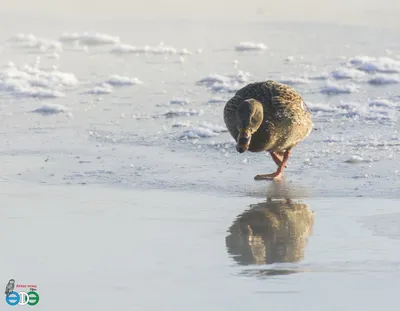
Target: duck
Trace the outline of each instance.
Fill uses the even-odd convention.
[[[275,173],[255,175],[254,180],[281,180],[283,177],[283,172],[293,148],[299,143],[309,136],[313,128],[312,115],[310,110],[300,94],[291,86],[272,80],[250,83],[237,91],[232,98],[227,101],[224,108],[224,121],[229,133],[236,140],[236,151],[240,153],[248,152],[266,152],[270,154],[273,160],[278,167]]]

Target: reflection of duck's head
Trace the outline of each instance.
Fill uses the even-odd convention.
[[[309,236],[311,235],[314,218],[313,213],[306,204],[295,203],[290,200],[266,200],[268,201],[249,206],[250,209],[239,215],[229,230],[229,234],[226,238],[226,244],[228,251],[238,263],[243,265],[258,264],[269,264],[277,262],[293,262],[300,261],[304,255],[304,250]]]

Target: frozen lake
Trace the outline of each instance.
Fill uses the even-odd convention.
[[[87,186],[43,186],[21,185],[13,187],[2,185],[0,196],[4,206],[1,225],[4,232],[13,232],[12,238],[2,235],[2,243],[8,246],[1,260],[3,268],[1,275],[19,280],[35,280],[41,300],[36,308],[43,310],[108,310],[112,309],[149,310],[162,308],[168,310],[238,310],[266,305],[275,310],[291,310],[294,306],[301,310],[374,310],[378,308],[397,310],[397,291],[399,275],[400,238],[398,200],[361,198],[313,198],[295,199],[289,204],[281,201],[270,203],[265,199],[250,197],[230,197],[221,195],[155,190],[139,191]],[[71,299],[65,299],[64,294],[73,292]],[[10,241],[28,241],[23,243],[10,243]]]

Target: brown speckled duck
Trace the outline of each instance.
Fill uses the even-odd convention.
[[[288,160],[291,150],[301,141],[309,135],[313,127],[311,114],[300,94],[295,91],[292,87],[274,81],[270,81],[252,83],[237,91],[234,97],[227,102],[224,109],[224,120],[228,130],[237,143],[236,148],[238,152],[242,153],[248,150],[252,152],[260,152],[264,151],[269,152],[273,160],[278,167],[277,171],[271,174],[256,175],[255,180],[272,179],[277,179],[282,177],[284,168]]]

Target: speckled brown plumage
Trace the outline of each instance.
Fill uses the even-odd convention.
[[[301,96],[292,87],[273,81],[264,81],[250,84],[237,91],[234,97],[229,100],[226,105],[224,111],[224,120],[229,132],[236,140],[239,134],[237,119],[237,113],[238,107],[244,100],[252,98],[256,100],[262,104],[264,111],[264,116],[262,124],[252,136],[251,142],[249,146],[249,151],[256,152],[264,151],[283,152],[291,149],[295,146],[302,140],[309,135],[312,129],[312,123],[311,114]]]
[[[283,175],[283,171],[289,158],[292,148],[309,135],[313,126],[310,112],[301,96],[292,87],[273,81],[266,81],[249,84],[236,92],[235,96],[226,103],[224,111],[224,120],[229,132],[236,140],[236,150],[241,153],[247,151],[258,152],[265,151],[269,152],[273,160],[278,167],[275,173],[267,174],[263,174],[255,176],[255,180],[280,179]]]

